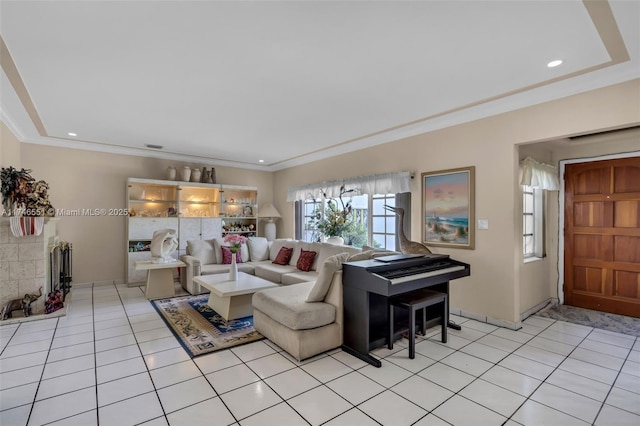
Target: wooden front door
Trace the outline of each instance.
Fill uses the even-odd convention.
[[[640,157],[628,158],[567,165],[565,169],[565,253],[564,292],[566,304],[591,309],[636,317],[640,317]]]

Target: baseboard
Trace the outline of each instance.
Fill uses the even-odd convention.
[[[515,322],[508,321],[501,319],[495,318],[484,315],[471,312],[463,311],[458,309],[450,308],[450,312],[451,314],[489,324],[497,326],[514,330],[519,330],[522,326],[521,321]]]
[[[554,306],[558,304],[558,298],[554,298],[552,297],[532,307],[524,312],[520,316],[520,321],[524,321],[525,319],[546,308],[550,306]]]

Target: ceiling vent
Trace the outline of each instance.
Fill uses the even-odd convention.
[[[145,147],[152,149],[159,149],[157,150],[163,149],[163,146],[159,145],[151,144],[145,144]]]

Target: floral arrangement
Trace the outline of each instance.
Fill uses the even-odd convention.
[[[340,236],[352,225],[352,207],[350,202],[346,202],[342,199],[344,194],[355,192],[355,189],[346,189],[343,184],[340,189],[340,193],[338,199],[327,199],[326,206],[323,218],[321,209],[316,209],[315,214],[315,226],[317,230],[327,237]],[[326,194],[322,194],[324,195],[326,199]]]
[[[238,234],[229,234],[224,237],[225,242],[230,244],[230,250],[233,254],[237,253],[243,243],[245,243],[247,239],[246,237]]]
[[[18,170],[12,167],[1,168],[0,175],[1,191],[5,213],[9,215],[17,215],[21,212],[25,216],[55,216],[55,210],[49,200],[48,192],[49,186],[46,182],[42,180],[36,181],[31,175],[31,170],[24,169]]]

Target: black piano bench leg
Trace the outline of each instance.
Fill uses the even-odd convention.
[[[416,331],[415,329],[416,313],[416,309],[410,309],[409,312],[409,359],[415,359],[415,335]]]
[[[449,314],[448,309],[448,304],[446,299],[443,303],[443,309],[442,324],[441,339],[443,343],[447,343],[447,338],[448,318]]]
[[[388,310],[389,314],[388,329],[388,349],[393,349],[394,339],[394,320],[393,322],[394,314],[394,310],[393,305],[389,304],[389,308]]]

